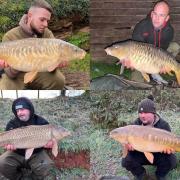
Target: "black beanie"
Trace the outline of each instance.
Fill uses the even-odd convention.
[[[28,102],[23,99],[19,99],[15,104],[14,108],[15,106],[15,110],[21,109],[25,108],[23,109],[27,109],[31,110],[31,106]]]
[[[147,98],[143,100],[139,103],[138,109],[138,113],[143,113],[141,112],[147,113],[151,113],[156,114],[156,110],[155,103],[150,99]]]

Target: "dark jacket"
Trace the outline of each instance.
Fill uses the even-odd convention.
[[[169,21],[165,24],[164,25],[162,29],[158,30],[154,29],[152,22],[150,17],[149,16],[145,19],[144,19],[138,23],[135,27],[132,35],[132,39],[136,41],[145,42],[145,43],[154,44],[155,47],[157,47],[161,48],[165,50],[167,49],[170,43],[173,39],[174,33],[173,27],[171,25]]]
[[[168,123],[164,120],[158,115],[156,115],[156,118],[152,126],[155,128],[157,128],[169,131],[171,132],[171,129]],[[142,121],[138,118],[131,124],[136,125],[142,125]]]
[[[6,127],[6,131],[18,128],[25,126],[32,125],[42,125],[49,124],[48,121],[43,118],[39,116],[34,113],[34,107],[30,100],[24,97],[22,97],[17,99],[13,102],[12,107],[12,112],[13,112],[15,116],[12,120],[11,119],[8,123]],[[31,111],[30,118],[27,122],[25,122],[21,121],[17,116],[17,114],[15,108],[15,104],[20,100],[26,101],[26,103],[28,103],[31,108],[30,113]],[[18,149],[13,152],[15,152],[20,155],[25,155],[25,149]],[[44,149],[42,148],[36,148],[33,153],[33,154],[41,151],[42,150]]]

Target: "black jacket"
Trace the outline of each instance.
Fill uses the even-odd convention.
[[[12,120],[11,119],[8,123],[6,127],[6,131],[22,127],[22,126],[35,125],[42,125],[49,124],[48,121],[43,118],[39,116],[34,113],[34,107],[30,100],[24,97],[22,97],[17,99],[13,102],[12,107],[12,112],[13,112],[15,116]],[[15,104],[20,100],[26,101],[26,103],[28,103],[31,108],[30,113],[31,111],[30,118],[27,122],[25,122],[21,121],[17,116],[17,114],[15,108]],[[25,154],[25,149],[18,149],[13,152],[15,152],[20,155],[24,156]],[[33,153],[33,154],[41,151],[44,148],[36,148]]]
[[[171,132],[171,130],[169,124],[158,115],[157,114],[155,122],[153,123],[153,127],[156,128],[157,128],[169,131]],[[138,118],[131,124],[136,125],[142,125],[142,121]]]
[[[155,47],[157,47],[161,48],[165,50],[168,48],[169,44],[173,39],[174,33],[173,27],[171,25],[169,21],[165,24],[164,24],[163,28],[159,30],[155,30],[152,24],[151,18],[149,16],[145,19],[144,19],[138,23],[135,27],[132,35],[132,39],[136,41],[145,42],[145,43],[154,44]]]

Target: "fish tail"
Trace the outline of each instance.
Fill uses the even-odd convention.
[[[175,72],[175,73],[179,87],[180,85],[180,65],[178,64],[179,65]]]

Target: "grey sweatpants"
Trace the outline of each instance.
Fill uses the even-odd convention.
[[[11,151],[6,151],[5,153],[0,156],[0,173],[10,180],[20,180],[23,175],[22,169],[29,167],[32,172],[32,179],[38,180],[42,180],[49,174],[49,170],[53,167],[54,163],[53,162],[45,151],[42,151],[31,156],[31,158],[25,162],[24,156],[18,155],[18,154]]]

